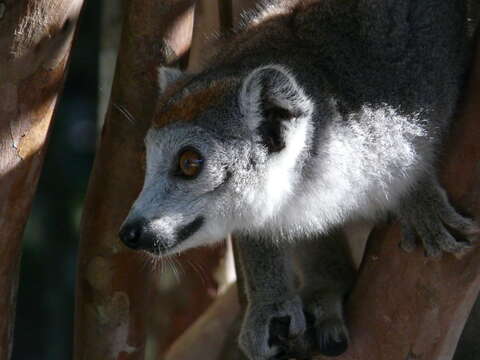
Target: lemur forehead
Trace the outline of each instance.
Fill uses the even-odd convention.
[[[180,122],[184,123],[193,121],[197,116],[200,113],[212,106],[220,103],[230,86],[230,81],[217,81],[212,83],[207,87],[196,90],[179,99],[176,101],[169,102],[168,99],[160,104],[156,114],[153,119],[152,123],[152,127],[162,127],[173,123]]]

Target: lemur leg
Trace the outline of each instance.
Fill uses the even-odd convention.
[[[400,246],[407,251],[412,251],[416,246],[416,239],[418,235],[424,247],[427,256],[439,256],[443,252],[448,252],[453,253],[462,251],[471,247],[471,243],[478,238],[480,231],[478,225],[471,220],[460,215],[450,204],[445,191],[437,182],[435,178],[419,182],[414,191],[404,198],[398,214],[402,226],[403,236]]]
[[[300,273],[300,289],[308,322],[312,319],[315,330],[315,340],[317,348],[323,355],[332,356],[338,356],[348,348],[349,337],[343,310],[345,297],[352,288],[356,274],[348,248],[346,236],[338,231],[325,236],[319,237],[304,241],[297,246],[295,259]]]
[[[240,334],[239,341],[240,346],[250,360],[256,360],[279,359],[286,355],[282,341],[288,342],[296,338],[301,339],[306,328],[306,324],[301,300],[296,292],[293,279],[294,273],[293,269],[292,252],[290,248],[279,247],[269,239],[261,239],[249,236],[236,236],[248,303]],[[271,333],[276,322],[283,323],[281,327],[286,332],[279,334]]]

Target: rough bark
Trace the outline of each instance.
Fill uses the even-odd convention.
[[[122,37],[110,104],[103,129],[88,190],[83,217],[77,280],[74,358],[78,360],[144,359],[145,351],[146,326],[151,292],[150,270],[146,264],[144,255],[130,251],[121,245],[117,237],[119,228],[142,185],[144,157],[143,139],[153,111],[154,99],[158,95],[156,84],[156,68],[162,64],[171,64],[187,54],[190,45],[193,22],[193,0],[127,0],[125,4]]]
[[[52,117],[63,84],[71,46],[83,0],[13,0],[0,2],[0,175],[0,359],[7,359],[11,356],[12,341],[21,247],[21,239],[28,216],[43,162]]]

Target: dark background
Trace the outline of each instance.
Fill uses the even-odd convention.
[[[79,238],[79,225],[88,178],[93,160],[96,137],[99,39],[100,23],[100,1],[86,1],[80,24],[78,35],[73,49],[71,62],[64,91],[56,113],[45,163],[34,202],[30,218],[24,234],[23,251],[18,298],[13,355],[13,360],[46,360],[69,359],[72,355],[76,255]]]

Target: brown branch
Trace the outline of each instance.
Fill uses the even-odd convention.
[[[443,360],[451,359],[466,320],[480,289],[480,247],[459,258],[446,254],[441,260],[425,258],[421,249],[410,255],[399,249],[400,231],[396,224],[376,230],[370,240],[357,283],[348,305],[352,343],[348,352],[338,360],[406,360],[410,359]],[[479,45],[464,105],[453,129],[448,153],[442,171],[442,179],[455,205],[480,219],[480,175],[478,166],[480,159],[480,103],[477,98],[480,91],[480,49]]]
[[[156,84],[156,69],[161,64],[168,64],[176,61],[187,53],[190,45],[193,21],[192,0],[128,0],[126,4],[121,43],[110,105],[103,130],[88,191],[82,224],[82,231],[78,269],[75,328],[75,359],[103,360],[114,359],[144,359],[146,327],[152,283],[149,279],[151,271],[145,265],[145,260],[142,255],[129,251],[121,245],[117,237],[118,230],[143,182],[143,139],[153,112],[154,100],[158,95]]]
[[[43,162],[51,122],[56,104],[63,85],[71,46],[78,18],[82,6],[83,0],[18,0],[14,2],[0,2],[0,174],[0,359],[9,359],[11,352],[22,235],[29,212]]]
[[[195,6],[194,28],[193,35],[193,39],[189,57],[188,71],[194,73],[200,71],[206,59],[207,59],[212,55],[209,46],[213,39],[214,35],[220,33],[220,19],[218,5],[218,0],[197,0]]]
[[[239,313],[240,307],[237,298],[237,287],[233,285],[211,305],[209,309],[174,343],[166,354],[164,360],[196,360],[200,358],[207,360],[219,359],[221,353],[228,336],[230,335],[229,330],[232,326]]]

